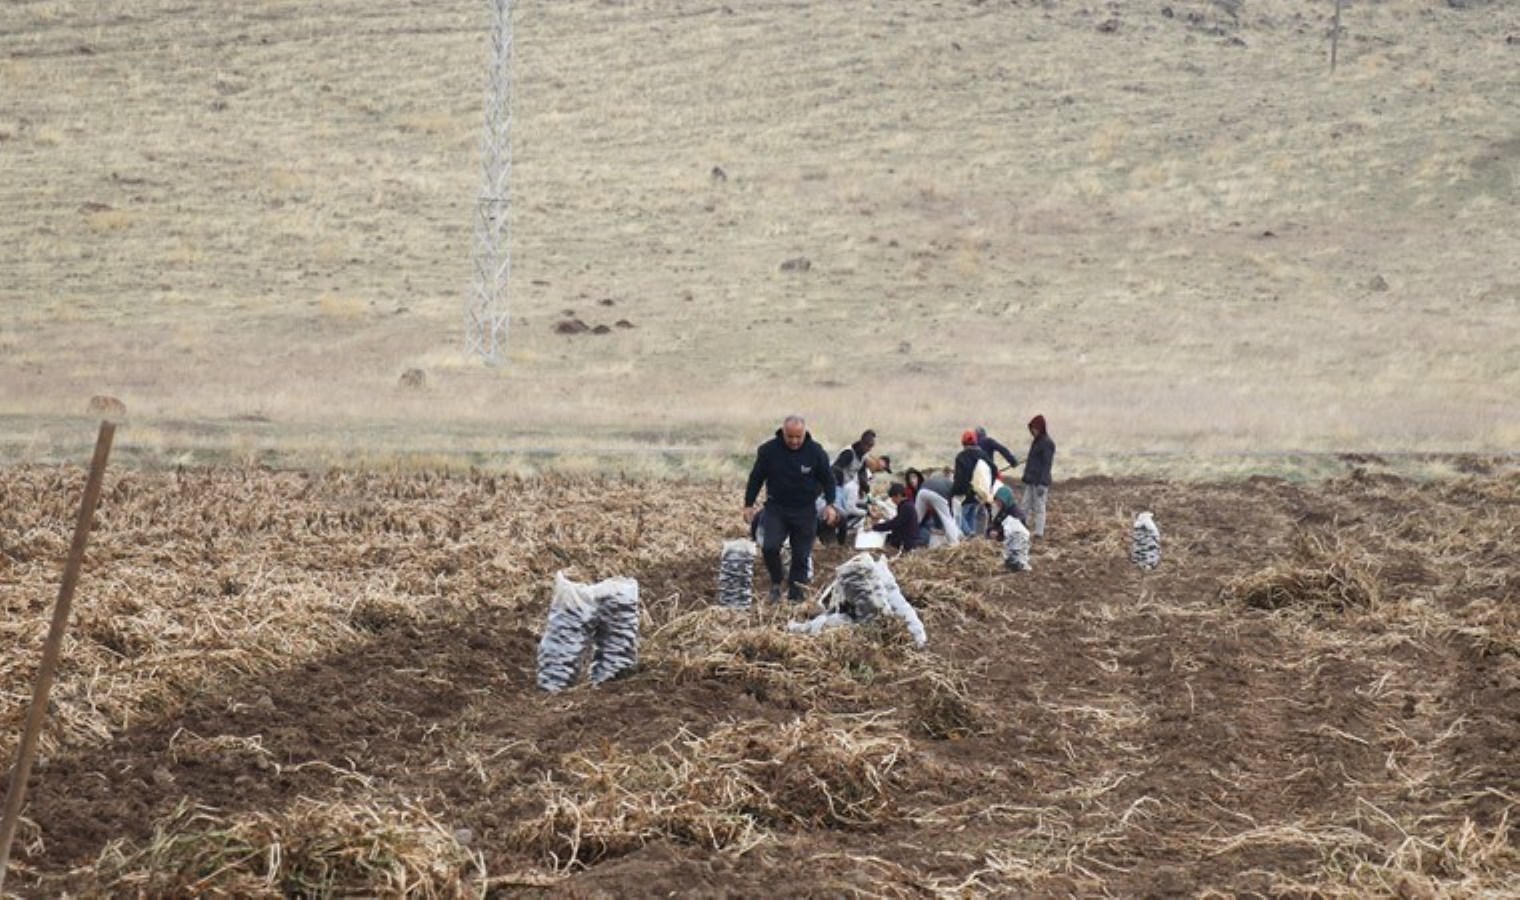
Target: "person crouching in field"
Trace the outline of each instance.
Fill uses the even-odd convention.
[[[1052,482],[1051,474],[1055,452],[1055,444],[1049,435],[1043,415],[1036,415],[1029,423],[1028,427],[1033,439],[1025,464],[1022,480],[1024,488],[1024,507],[1028,516],[1032,536],[1043,537],[1045,522],[1048,490]]]
[[[842,450],[831,466],[836,488],[836,505],[840,514],[840,521],[833,533],[841,545],[845,545],[852,521],[862,515],[859,506],[861,498],[868,495],[870,474],[869,455],[876,444],[876,433],[868,428],[861,435],[859,440]]]
[[[779,600],[784,576],[781,563],[781,545],[789,539],[791,547],[788,599],[794,602],[804,600],[804,588],[810,579],[812,550],[818,528],[817,498],[821,495],[825,503],[822,514],[825,524],[832,526],[839,522],[839,513],[835,507],[836,487],[827,454],[807,431],[805,419],[793,414],[786,418],[774,438],[759,446],[746,489],[743,514],[746,524],[754,523],[757,513],[756,504],[762,485],[766,490],[766,501],[761,515],[763,533],[762,554],[771,582],[769,597],[771,601]]]
[[[919,522],[914,503],[906,497],[906,486],[901,483],[893,483],[889,488],[888,497],[895,505],[895,513],[893,518],[874,524],[873,530],[887,533],[886,545],[905,553],[925,545],[920,536]]]
[[[924,475],[919,469],[910,467],[904,473],[904,499],[909,502],[913,502],[924,481]]]
[[[940,476],[925,478],[915,495],[914,502],[916,513],[922,526],[929,517],[933,517],[943,531],[947,545],[958,544],[962,538],[962,533],[956,520],[952,513],[950,500],[953,483],[951,478]]]
[[[1016,501],[1013,488],[1000,478],[994,484],[992,495],[992,515],[988,530],[988,538],[1001,542],[1005,536],[1004,527],[1005,520],[1012,518],[1027,525],[1026,515]]]

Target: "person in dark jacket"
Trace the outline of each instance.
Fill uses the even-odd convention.
[[[836,525],[840,517],[835,507],[836,487],[827,454],[807,431],[805,419],[794,414],[786,418],[774,438],[759,446],[746,489],[743,514],[746,523],[752,523],[757,515],[756,503],[762,486],[766,488],[766,502],[761,512],[763,533],[762,554],[771,581],[770,600],[780,599],[783,577],[780,549],[783,543],[789,539],[792,551],[789,579],[788,600],[801,601],[810,576],[812,547],[817,533],[818,513],[816,502],[820,494],[825,502],[822,514],[826,525]]]
[[[964,498],[972,496],[972,481],[976,463],[980,461],[987,462],[991,467],[991,459],[977,446],[975,432],[969,430],[962,433],[961,448],[954,461],[953,478],[950,496]]]
[[[888,498],[896,504],[896,511],[893,518],[873,525],[873,530],[887,533],[886,544],[905,553],[924,545],[920,542],[919,523],[914,504],[911,500],[907,499],[905,485],[901,483],[894,483],[889,487]]]
[[[986,455],[989,460],[995,460],[994,454],[1001,454],[1007,461],[1009,470],[1019,465],[1018,459],[1008,447],[989,435],[984,427],[978,426],[975,430],[978,446]]]
[[[1029,423],[1029,430],[1033,439],[1026,461],[1022,479],[1024,490],[1024,508],[1028,517],[1032,536],[1043,537],[1044,531],[1048,490],[1052,482],[1051,474],[1055,452],[1055,444],[1049,435],[1043,415],[1036,415]]]
[[[991,459],[978,445],[975,431],[968,430],[963,432],[961,440],[962,448],[955,459],[950,499],[961,498],[961,517],[956,524],[962,534],[973,537],[980,534],[985,520],[985,505],[974,489],[973,478],[978,462],[986,462],[990,474],[996,470]]]

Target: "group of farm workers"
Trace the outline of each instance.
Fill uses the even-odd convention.
[[[886,533],[885,545],[904,553],[927,546],[939,536],[947,545],[982,535],[1000,540],[1006,520],[1012,516],[1027,525],[1033,537],[1043,537],[1055,447],[1042,414],[1027,423],[1032,440],[1021,474],[1022,503],[1016,498],[1010,472],[1021,464],[1015,453],[980,427],[964,431],[952,466],[939,470],[905,469],[901,480],[890,483],[885,501],[872,495],[872,482],[879,473],[893,474],[891,456],[875,454],[876,433],[868,429],[831,462],[825,449],[812,437],[802,415],[787,416],[773,438],[760,445],[745,490],[743,516],[760,545],[770,582],[769,600],[780,600],[785,582],[788,601],[802,601],[812,574],[811,551],[819,536],[845,543],[851,532],[861,528]],[[790,570],[783,570],[782,547],[791,545]],[[763,487],[765,492],[764,506],[757,506]],[[1007,461],[1000,470],[995,458]]]

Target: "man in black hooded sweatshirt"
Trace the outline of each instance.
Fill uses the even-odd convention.
[[[775,437],[760,446],[747,485],[744,503],[745,523],[752,523],[758,513],[755,507],[762,484],[766,489],[766,502],[760,514],[764,534],[762,553],[771,581],[770,600],[779,600],[783,578],[780,548],[789,538],[792,550],[789,578],[788,600],[798,602],[804,598],[804,587],[809,581],[811,551],[817,532],[818,511],[816,502],[821,493],[825,501],[823,512],[825,524],[832,526],[838,522],[838,512],[834,505],[836,487],[826,452],[811,437],[801,416],[794,415],[786,418]]]

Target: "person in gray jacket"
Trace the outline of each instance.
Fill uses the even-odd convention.
[[[959,543],[963,535],[951,508],[950,500],[953,482],[950,477],[936,476],[925,479],[914,497],[915,511],[920,522],[924,521],[926,514],[931,513],[937,518],[944,532],[947,543],[953,545]]]
[[[1029,423],[1028,427],[1033,439],[1026,461],[1022,477],[1024,500],[1023,504],[1033,536],[1043,537],[1044,533],[1048,491],[1052,481],[1052,472],[1055,444],[1049,435],[1043,415],[1036,415]]]

